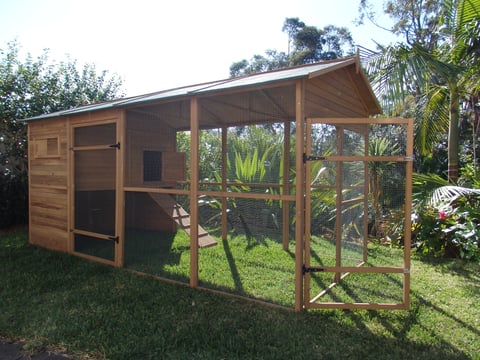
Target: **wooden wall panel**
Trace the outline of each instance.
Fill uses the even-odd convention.
[[[362,101],[361,94],[359,94],[355,85],[348,76],[345,76],[338,73],[330,73],[315,79],[311,79],[306,85],[305,99],[306,105],[306,116],[311,117],[364,117],[369,115]]]
[[[31,235],[30,239],[30,243],[50,249],[65,252],[67,252],[68,248],[68,233],[64,230],[60,230],[47,225],[48,226],[41,225],[31,221],[29,230]]]
[[[29,222],[30,243],[48,248],[66,252],[68,247],[68,201],[67,132],[67,120],[63,118],[38,121],[29,123]]]

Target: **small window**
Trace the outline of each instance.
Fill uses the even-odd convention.
[[[58,137],[48,137],[50,138],[34,139],[34,158],[40,158],[57,157],[60,155],[59,146],[59,141]]]
[[[158,181],[162,181],[162,152],[158,151],[146,150],[143,153],[143,179],[145,182]]]

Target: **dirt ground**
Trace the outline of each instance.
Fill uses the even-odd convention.
[[[4,337],[0,337],[0,359],[3,360],[61,360],[74,359],[66,354],[49,349],[49,347],[44,345],[40,342],[35,342],[29,343],[18,341]]]

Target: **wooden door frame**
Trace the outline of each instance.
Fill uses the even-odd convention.
[[[310,301],[309,276],[309,271],[303,271],[303,296],[304,300],[303,305],[305,309],[313,308],[362,309],[408,309],[410,301],[410,263],[411,229],[412,183],[413,163],[413,119],[393,118],[388,119],[358,118],[307,118],[305,126],[306,157],[310,155],[311,143],[311,124],[324,124],[342,126],[381,124],[395,124],[404,125],[406,130],[406,153],[402,156],[360,156],[348,156],[338,155],[325,157],[325,160],[342,161],[391,161],[404,162],[406,171],[405,176],[405,199],[404,210],[405,214],[404,225],[404,248],[403,265],[396,267],[391,266],[377,267],[361,267],[366,260],[364,250],[363,261],[357,266],[341,266],[337,265],[333,267],[322,267],[321,271],[337,274],[344,273],[341,277],[336,279],[324,292],[332,288],[347,275],[351,273],[395,273],[403,275],[403,287],[402,302],[398,303],[344,303],[340,302],[326,303],[317,303]],[[308,249],[310,228],[309,212],[310,208],[309,191],[310,186],[305,186],[305,231],[304,235],[306,240],[304,245],[305,269],[310,267],[309,257],[310,249]],[[304,166],[305,172],[309,172],[310,167],[307,162]],[[305,181],[310,177],[305,173]],[[365,138],[368,142],[368,132]],[[364,146],[367,150],[368,143]],[[366,246],[366,238],[363,245]]]
[[[126,124],[124,111],[107,111],[94,116],[90,116],[86,119],[83,117],[73,117],[67,119],[68,151],[68,174],[67,178],[68,184],[68,222],[69,234],[67,251],[72,254],[102,263],[118,267],[122,267],[124,263],[125,217],[124,167],[125,151],[125,130]],[[75,201],[75,196],[74,137],[74,132],[76,128],[110,124],[115,124],[116,140],[120,145],[116,152],[115,207],[115,236],[119,238],[114,247],[114,260],[112,261],[89,255],[80,253],[74,251]]]

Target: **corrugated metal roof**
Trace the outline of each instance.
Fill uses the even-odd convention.
[[[148,94],[142,95],[101,103],[88,105],[25,119],[24,121],[30,121],[77,114],[94,111],[131,106],[139,104],[153,102],[174,97],[185,96],[210,92],[218,92],[236,88],[240,88],[290,80],[301,78],[308,78],[315,77],[346,66],[350,65],[356,61],[355,57],[340,59],[318,63],[254,74],[246,76],[216,81],[171,89]]]

